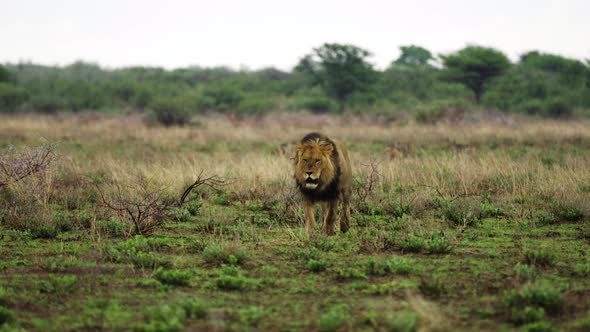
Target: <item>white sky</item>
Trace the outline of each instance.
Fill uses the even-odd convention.
[[[290,70],[303,55],[325,42],[350,43],[367,49],[375,55],[370,60],[381,69],[399,56],[399,46],[413,44],[425,47],[435,54],[453,52],[469,44],[497,47],[515,61],[521,53],[534,49],[580,59],[590,59],[590,0],[497,0],[493,1],[461,0],[389,0],[346,1],[342,0],[302,0],[292,1],[270,0],[216,0],[202,1],[102,0],[98,1],[70,0],[0,0],[0,63],[24,61],[54,65],[63,65],[79,60],[95,62],[110,68],[134,65],[150,65],[174,68],[198,65],[206,67],[223,65],[256,69],[269,66]]]

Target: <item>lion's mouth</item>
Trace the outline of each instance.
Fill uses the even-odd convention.
[[[305,181],[305,188],[310,189],[314,189],[318,186],[319,182],[319,177],[318,179],[314,179],[310,177],[308,177]]]

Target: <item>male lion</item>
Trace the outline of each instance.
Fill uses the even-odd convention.
[[[306,222],[307,234],[311,234],[315,226],[315,220],[313,206],[315,202],[321,202],[324,218],[323,230],[331,236],[334,232],[337,204],[340,197],[342,201],[342,215],[340,226],[341,232],[346,232],[350,226],[350,212],[349,203],[352,185],[352,173],[348,153],[341,144],[319,133],[310,133],[303,138],[297,148],[295,176],[297,186],[302,195]]]

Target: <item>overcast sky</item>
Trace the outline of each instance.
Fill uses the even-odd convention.
[[[300,0],[294,1],[266,0],[153,1],[109,0],[92,1],[76,0],[0,0],[0,63],[26,61],[54,65],[63,65],[79,60],[95,62],[110,68],[134,65],[162,66],[170,69],[195,65],[207,67],[224,65],[236,68],[244,67],[255,69],[270,66],[290,70],[303,55],[325,42],[351,43],[369,50],[375,55],[369,60],[380,68],[384,68],[399,55],[399,46],[413,44],[425,47],[435,54],[453,52],[469,44],[491,46],[501,50],[514,60],[525,51],[538,50],[580,59],[590,59],[590,0],[508,0],[482,1],[473,0],[389,1]]]

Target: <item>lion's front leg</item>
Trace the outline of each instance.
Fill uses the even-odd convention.
[[[326,202],[322,204],[323,211],[324,217],[324,223],[323,227],[324,231],[327,235],[331,235],[335,234],[335,222],[336,218],[337,200]]]
[[[303,205],[305,217],[306,226],[307,234],[308,236],[312,234],[313,230],[315,227],[315,219],[313,207],[313,203],[309,200],[307,199],[303,199]]]

